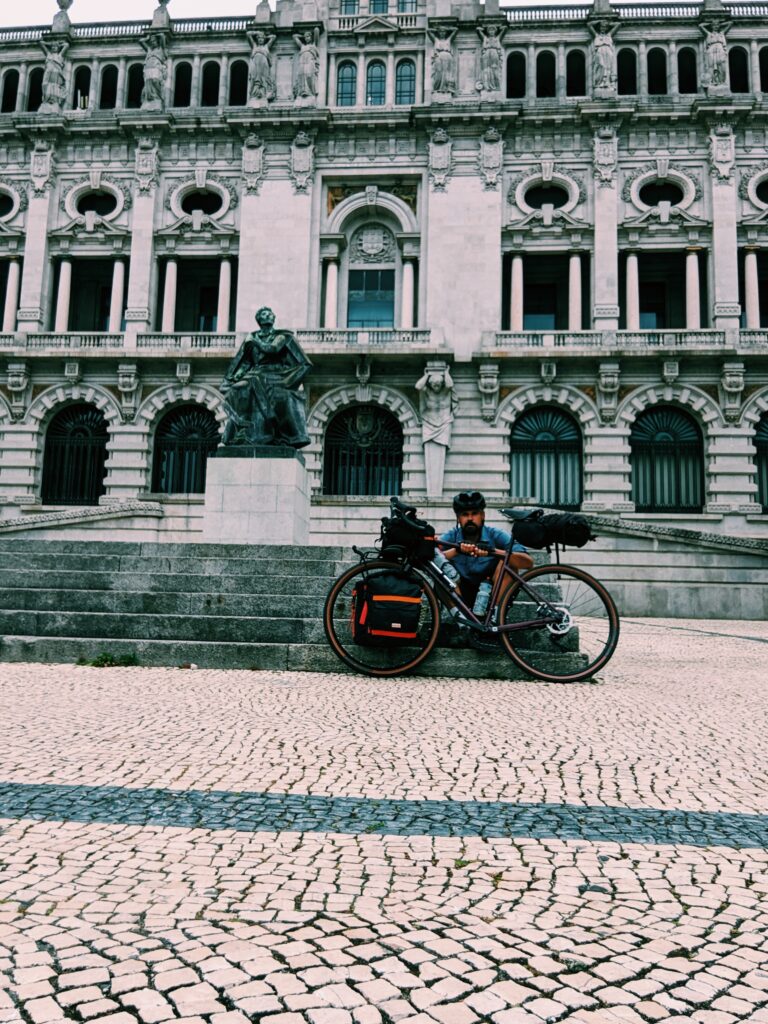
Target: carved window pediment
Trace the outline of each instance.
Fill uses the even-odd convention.
[[[380,37],[384,35],[395,35],[399,30],[398,26],[379,15],[374,15],[355,25],[354,32],[358,37]]]

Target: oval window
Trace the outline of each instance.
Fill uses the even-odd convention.
[[[76,206],[78,213],[83,214],[91,212],[103,217],[113,213],[117,206],[117,200],[115,196],[110,193],[103,191],[91,191],[80,196],[77,201]]]
[[[4,218],[10,214],[14,206],[14,200],[8,193],[0,193],[0,218]]]
[[[762,202],[768,205],[768,177],[757,184],[755,191],[758,199]],[[0,197],[0,204],[2,201],[2,197]]]
[[[568,202],[569,196],[567,190],[557,185],[536,185],[526,190],[525,195],[525,200],[528,205],[535,209],[541,209],[544,205],[549,204],[556,208],[560,208]]]
[[[212,215],[219,211],[223,204],[223,198],[216,192],[201,190],[188,193],[181,201],[181,208],[185,213],[190,214],[199,210],[208,215]]]
[[[683,190],[676,184],[669,182],[665,182],[653,181],[642,187],[639,192],[639,196],[642,202],[649,206],[656,206],[660,203],[666,201],[673,205],[678,204],[683,198]]]

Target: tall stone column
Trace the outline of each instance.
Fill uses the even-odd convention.
[[[117,334],[121,332],[122,328],[123,311],[125,292],[125,262],[119,258],[114,261],[108,330],[110,334]]]
[[[224,107],[228,105],[229,69],[229,56],[225,54],[221,56],[220,65],[220,75],[218,101],[219,107]]]
[[[156,142],[148,138],[140,140],[136,153],[136,177],[133,200],[129,282],[126,315],[126,347],[135,347],[137,334],[148,330],[151,318],[150,304],[152,291],[153,275],[155,270],[153,249],[154,239],[154,224],[158,163],[158,148]]]
[[[177,292],[177,262],[175,258],[167,260],[165,277],[162,319],[162,333],[171,335],[175,330],[176,300]]]
[[[68,331],[70,310],[72,265],[71,259],[63,259],[60,264],[56,309],[54,329],[55,333],[63,333]]]
[[[752,90],[755,95],[760,95],[762,91],[762,86],[760,68],[760,64],[758,43],[756,39],[752,39],[750,43],[750,58],[751,80]]]
[[[526,94],[528,98],[535,98],[536,94],[536,52],[534,44],[530,43],[527,48],[526,65]]]
[[[367,70],[366,63],[363,52],[358,56],[357,65],[356,94],[356,105],[360,107],[365,106],[366,102],[367,78]]]
[[[523,259],[522,254],[514,253],[512,258],[510,300],[510,330],[517,332],[522,331],[524,322],[523,287],[524,280],[523,273]]]
[[[36,144],[31,156],[30,174],[32,186],[29,191],[29,204],[26,216],[25,244],[20,303],[18,313],[19,331],[38,332],[42,330],[48,314],[47,306],[51,268],[48,253],[48,234],[53,166],[53,149],[45,144]]]
[[[674,96],[679,95],[679,84],[677,58],[677,49],[675,41],[670,41],[668,48],[667,83],[669,95]]]
[[[746,318],[746,328],[752,330],[760,328],[760,312],[757,252],[754,248],[746,249],[744,270]]]
[[[20,65],[19,72],[19,78],[17,95],[16,97],[15,112],[19,113],[24,111],[26,102],[28,74],[28,66],[26,62]]]
[[[119,110],[124,108],[126,101],[125,90],[126,92],[127,58],[123,57],[119,60],[118,69],[116,104],[115,110]]]
[[[385,101],[387,106],[393,106],[395,102],[395,55],[393,51],[390,51],[387,56],[386,73],[386,86]]]
[[[643,96],[648,96],[647,58],[647,47],[645,41],[641,40],[638,47],[637,80],[638,95]]]
[[[638,257],[636,252],[628,252],[626,262],[626,330],[636,331],[640,329],[639,281]]]
[[[568,331],[580,331],[582,327],[582,264],[580,252],[570,253],[569,262],[569,291],[568,314]]]
[[[223,257],[220,264],[217,318],[217,334],[225,334],[229,332],[232,277],[232,266],[230,257]]]
[[[401,315],[400,321],[402,329],[411,329],[413,325],[414,289],[414,282],[415,280],[413,259],[404,259],[403,264]]]
[[[720,122],[710,130],[710,167],[712,187],[712,204],[713,218],[712,241],[714,298],[714,327],[721,330],[737,330],[740,323],[737,228],[739,203],[735,173],[735,143],[732,126]]]
[[[326,281],[324,315],[324,327],[327,329],[335,329],[338,324],[337,310],[338,304],[338,290],[339,262],[337,258],[331,258],[326,261]]]
[[[8,334],[15,332],[18,307],[20,276],[20,262],[18,258],[12,258],[9,262],[4,307],[2,329],[3,333]]]
[[[691,330],[698,330],[701,326],[700,310],[701,306],[699,264],[698,248],[689,248],[686,253],[686,329]]]
[[[618,144],[615,129],[608,127],[597,128],[593,140],[593,172],[595,180],[594,199],[595,204],[594,235],[593,308],[592,322],[595,330],[616,330],[618,326],[619,311],[618,266],[618,201],[617,178]]]
[[[191,96],[190,105],[193,107],[199,107],[201,104],[201,97],[200,93],[201,87],[201,59],[199,53],[193,57],[191,84]]]

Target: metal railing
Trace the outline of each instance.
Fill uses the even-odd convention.
[[[137,336],[137,349],[154,349],[171,350],[184,349],[201,350],[218,349],[233,350],[237,341],[237,335],[233,333],[142,333]]]

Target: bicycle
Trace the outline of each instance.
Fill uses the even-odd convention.
[[[383,531],[383,550],[370,552],[353,547],[361,561],[336,579],[327,595],[323,616],[325,635],[338,658],[356,671],[376,677],[392,677],[409,673],[425,660],[437,644],[441,625],[441,606],[454,609],[459,622],[479,638],[501,646],[515,664],[536,679],[553,682],[574,682],[588,679],[604,667],[613,655],[619,638],[619,616],[614,602],[607,590],[585,570],[559,563],[559,545],[555,545],[557,562],[517,571],[513,547],[516,524],[532,515],[530,510],[501,509],[512,525],[510,546],[506,549],[483,549],[503,561],[503,569],[494,582],[486,614],[481,618],[474,613],[434,561],[435,545],[447,551],[461,546],[438,540],[429,524],[417,518],[416,509],[393,497],[390,502],[391,519],[382,521],[398,528],[387,537]],[[407,638],[376,646],[363,645],[355,634],[356,603],[363,586],[385,573],[396,574],[419,595],[418,624]]]

